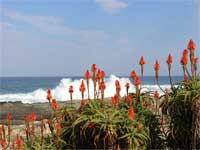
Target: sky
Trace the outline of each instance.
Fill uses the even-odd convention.
[[[144,75],[154,75],[154,65],[156,58],[161,64],[160,75],[168,75],[167,69],[166,58],[170,52],[174,59],[172,70],[172,75],[182,75],[182,69],[180,63],[181,52],[186,48],[189,40],[193,39],[196,44],[196,55],[199,56],[200,50],[200,38],[199,34],[200,18],[200,0],[41,0],[0,0],[0,76],[82,76],[86,70],[91,68],[91,64],[95,63],[97,66],[105,71],[107,75],[113,74],[123,76],[128,76],[132,70],[140,71],[140,67],[137,63],[142,55],[146,61]]]

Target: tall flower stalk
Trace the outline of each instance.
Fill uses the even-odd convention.
[[[195,81],[197,78],[197,70],[198,58],[194,58],[193,61],[194,65],[194,69]]]
[[[134,80],[137,76],[137,74],[135,70],[133,70],[130,75],[130,77],[132,78],[133,82]]]
[[[136,105],[136,107],[140,98],[140,93],[141,81],[140,77],[136,76],[134,82],[135,87],[136,91],[136,103],[135,101]]]
[[[85,85],[83,79],[81,83],[81,84],[79,88],[79,89],[81,93],[82,98],[81,103],[80,109],[81,108],[85,105],[84,97],[85,87]]]
[[[106,86],[104,81],[101,81],[100,86],[101,94],[101,98],[103,102],[104,99],[104,93]]]
[[[44,135],[45,124],[44,121],[44,117],[45,116],[41,115],[40,119],[40,123],[41,137],[41,143],[43,143]]]
[[[130,120],[130,121],[134,121],[135,115],[134,109],[132,105],[131,104],[128,112],[128,116]]]
[[[26,128],[25,127],[26,136],[26,140],[29,141],[30,137],[30,116],[26,114],[24,117],[25,124]]]
[[[73,88],[73,86],[70,86],[68,92],[69,90],[70,96],[71,105],[72,107],[72,103],[73,95],[72,95],[74,91]]]
[[[13,117],[12,114],[8,113],[7,116],[8,132],[8,145],[10,144],[11,134],[11,130],[12,132],[11,127],[11,122]]]
[[[126,96],[128,96],[130,85],[128,82],[125,84],[126,92]]]
[[[139,63],[141,67],[141,78],[143,78],[144,70],[144,66],[146,63],[146,62],[143,56],[140,58],[140,59]]]
[[[56,131],[56,142],[55,140],[56,144],[56,150],[60,149],[59,148],[59,144],[58,146],[59,142],[59,137],[61,129],[61,124],[60,123],[56,123],[55,127]]]
[[[31,133],[33,137],[35,134],[35,126],[34,122],[36,121],[36,113],[34,112],[33,111],[30,115],[30,120],[32,124],[32,128]]]
[[[172,89],[173,89],[173,85],[171,75],[171,68],[173,61],[172,55],[170,54],[169,54],[167,59],[166,62],[168,66],[168,71],[170,83]]]
[[[85,73],[85,77],[87,86],[88,96],[88,100],[90,101],[89,87],[89,85],[90,73],[88,69]]]
[[[154,96],[156,103],[156,113],[154,114],[158,115],[159,114],[158,105],[159,95],[158,91],[156,91],[154,92]]]
[[[94,99],[96,99],[96,93],[97,95],[96,90],[96,74],[97,68],[96,64],[92,64],[92,68],[91,68],[93,75],[92,80],[93,78],[94,90]]]
[[[188,44],[188,45],[187,49],[188,48],[190,52],[190,59],[191,67],[192,79],[195,79],[195,74],[194,61],[193,62],[194,58],[195,42],[194,44],[193,40],[190,40]]]
[[[187,77],[187,73],[186,75],[187,71],[188,57],[188,51],[185,49],[182,54],[181,61],[180,61],[182,65],[184,77],[185,79]]]
[[[17,146],[17,150],[23,150],[23,145],[24,145],[23,141],[19,135],[17,133],[17,138],[15,142],[16,146]]]
[[[116,90],[116,94],[118,97],[119,99],[120,95],[121,87],[119,80],[116,80],[115,82]]]
[[[157,59],[154,66],[155,74],[155,76],[158,87],[162,90],[160,91],[163,91],[164,94],[164,91],[161,87],[159,81],[159,75],[160,65]]]

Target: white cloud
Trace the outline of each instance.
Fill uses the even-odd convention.
[[[65,25],[65,21],[63,18],[48,16],[36,15],[32,15],[19,12],[11,10],[5,9],[4,8],[3,15],[7,17],[12,20],[10,21],[14,21],[16,22],[16,26],[18,26],[22,24],[28,24],[29,27],[37,29],[40,31],[47,33],[54,34],[71,35],[75,35],[84,38],[92,38],[90,39],[99,38],[105,37],[105,32],[101,30],[86,30],[78,29]],[[5,23],[7,24],[6,26],[10,24],[9,23]],[[5,24],[3,25],[5,26]]]
[[[127,7],[128,5],[128,4],[119,0],[96,0],[96,3],[100,5],[105,11],[112,14],[118,12],[122,9]]]
[[[48,16],[44,16],[30,15],[18,12],[5,9],[3,15],[4,15],[11,19],[21,23],[26,23],[41,30],[45,32],[54,33],[58,33],[63,32],[61,33],[71,32],[71,29],[63,25],[64,20],[61,20],[63,19]]]

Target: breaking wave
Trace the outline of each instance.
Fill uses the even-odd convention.
[[[51,88],[53,97],[60,101],[65,101],[70,99],[70,96],[68,90],[68,89],[71,84],[74,88],[73,99],[79,100],[80,98],[81,100],[81,94],[79,90],[79,87],[83,79],[75,80],[70,79],[72,78],[64,78],[60,81],[59,85],[56,86],[56,88],[52,89]],[[46,97],[46,90],[44,89],[38,89],[32,92],[26,93],[4,94],[1,94],[0,97],[0,102],[4,102],[13,101],[11,102],[17,101],[21,101],[24,103],[32,103],[43,102],[47,102]],[[121,89],[121,93],[120,91],[121,96],[124,96],[126,93],[125,85],[128,81],[130,83],[130,87],[129,92],[135,92],[135,90],[134,86],[130,80],[128,79],[130,78],[121,78],[117,77],[114,75],[110,75],[110,77],[105,79],[106,86],[105,93],[105,97],[110,97],[114,95],[115,93],[115,81],[118,80],[119,80],[122,88]],[[157,90],[161,95],[162,93],[162,92],[158,87],[157,85],[144,85],[141,87],[144,87],[143,92],[144,90],[149,91],[147,90],[153,91]],[[89,83],[90,91],[90,97],[93,98],[93,83],[91,79]],[[168,85],[161,85],[162,89],[169,88],[171,87]],[[85,92],[85,97],[87,97],[87,92]]]

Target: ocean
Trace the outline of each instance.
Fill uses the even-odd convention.
[[[83,78],[84,77],[0,77],[0,102],[17,101],[21,101],[24,103],[26,103],[47,102],[46,97],[46,93],[47,89],[51,89],[53,97],[60,101],[70,100],[70,96],[68,92],[69,85],[73,85],[74,88],[73,99],[81,99],[81,94],[79,91],[79,87]],[[128,77],[123,76],[119,77],[112,75],[108,76],[110,77],[106,77],[105,82],[106,82],[105,97],[110,97],[114,95],[115,93],[115,80],[119,80],[122,88],[120,93],[122,96],[125,95],[126,91],[124,85],[125,87],[126,82],[130,82],[130,92],[134,92],[135,90],[133,83],[133,81]],[[142,87],[144,87],[144,90],[149,90],[151,91],[158,90],[158,92],[162,94],[162,93],[156,84],[155,77],[153,76],[144,76],[142,82]],[[162,76],[158,79],[160,79],[160,83],[162,88],[164,89],[166,88],[170,88],[168,76]],[[180,81],[184,78],[180,76],[173,76],[172,78],[174,83]],[[90,82],[90,93],[91,93],[90,97],[92,98],[93,92],[93,85],[91,80]],[[87,92],[85,92],[85,97],[87,97]]]

